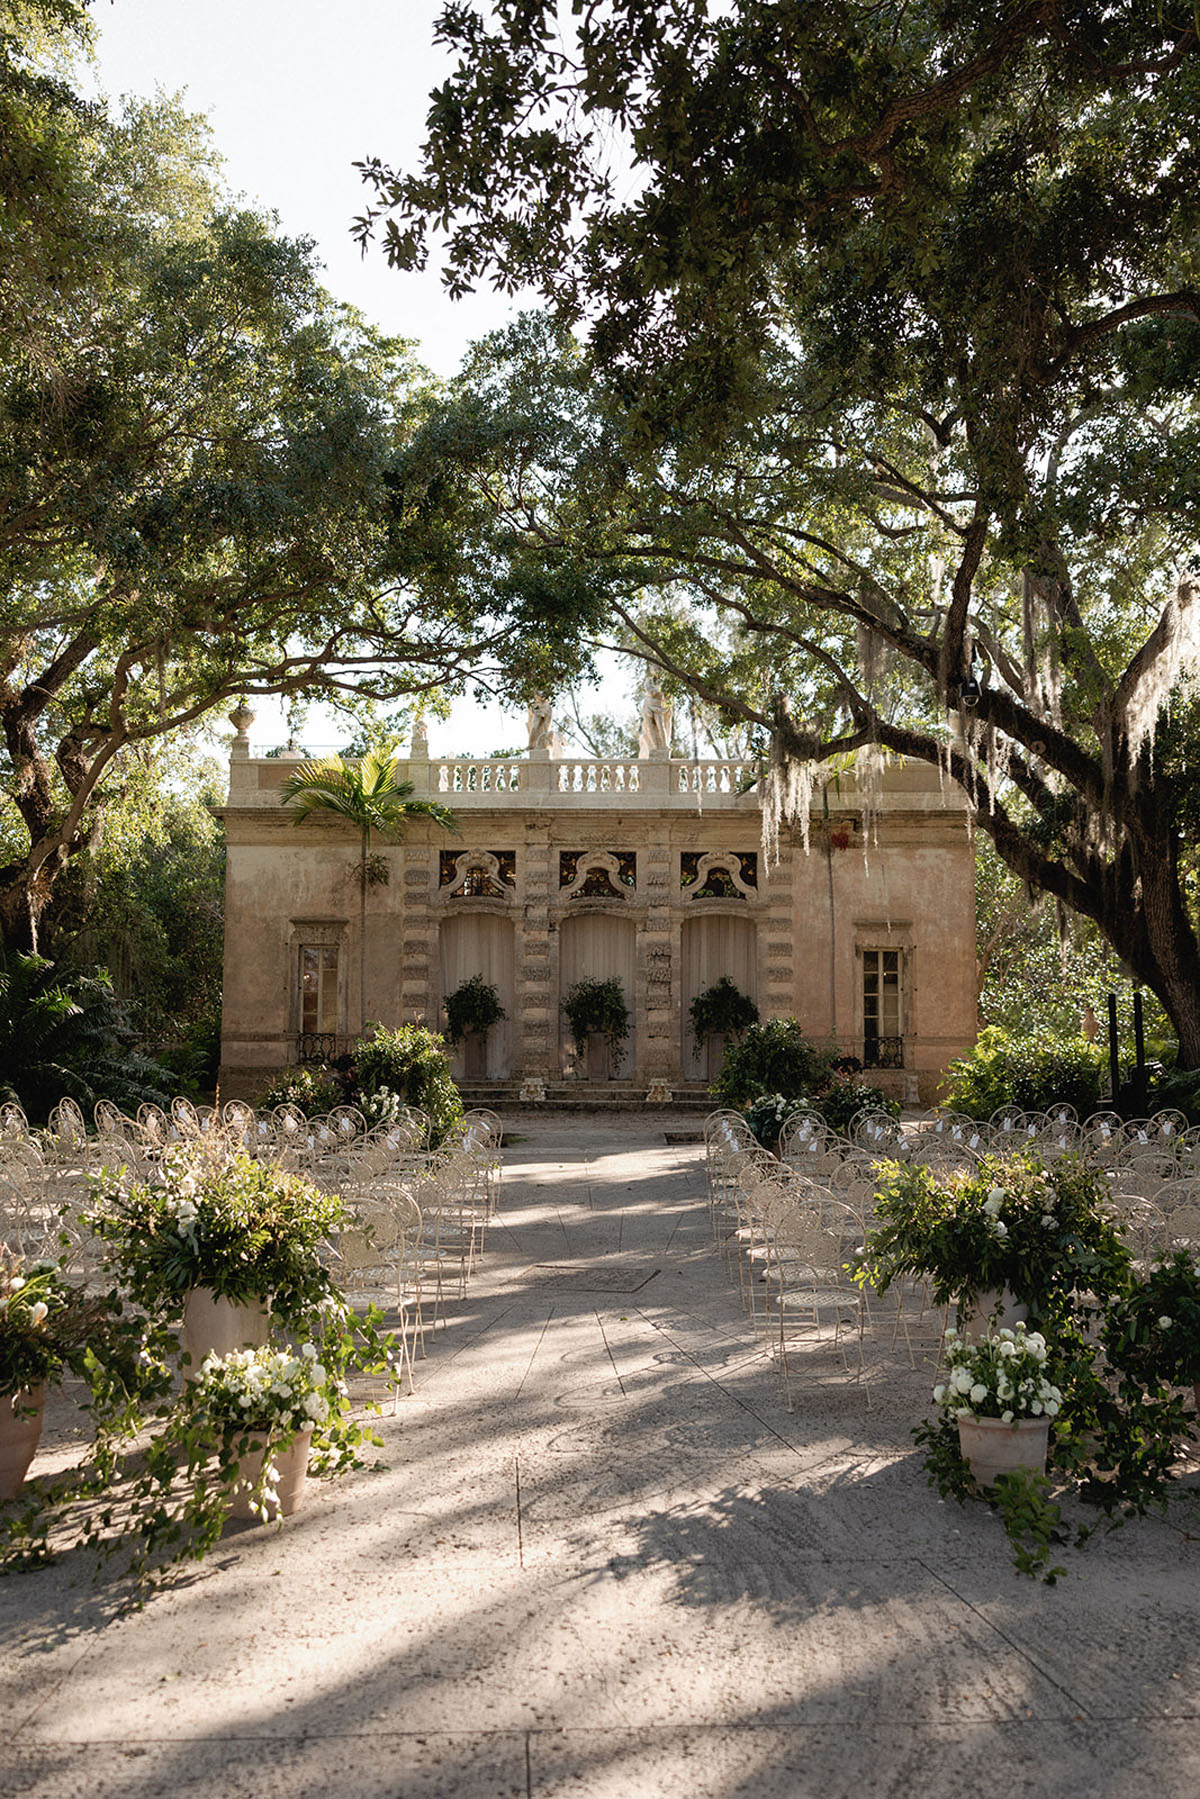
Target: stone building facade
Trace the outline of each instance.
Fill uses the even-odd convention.
[[[605,762],[559,754],[545,738],[524,757],[473,761],[433,757],[419,737],[403,776],[458,814],[458,836],[414,818],[401,844],[372,846],[386,861],[388,879],[367,889],[365,993],[361,992],[359,841],[353,828],[331,817],[297,825],[279,800],[288,760],[254,756],[239,713],[224,817],[228,844],[222,1091],[228,1097],[257,1092],[283,1065],[342,1052],[367,1020],[444,1024],[443,997],[475,973],[497,987],[507,1018],[486,1037],[486,1063],[468,1067],[456,1051],[455,1072],[534,1096],[564,1080],[616,1080],[655,1098],[709,1078],[710,1065],[691,1040],[689,1004],[724,973],[755,1001],[763,1018],[795,1015],[813,1042],[834,1041],[878,1072],[873,1078],[898,1095],[931,1100],[944,1064],[974,1041],[976,1024],[973,854],[962,793],[921,765],[890,767],[867,810],[853,781],[840,777],[814,796],[807,849],[798,830],[785,828],[768,860],[753,770],[723,761],[675,761],[651,739],[638,758]],[[619,978],[632,1018],[624,1059],[614,1071],[595,1056],[579,1064],[561,1010],[562,996],[581,977]]]

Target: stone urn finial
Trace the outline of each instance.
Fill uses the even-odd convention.
[[[248,736],[249,729],[255,720],[256,714],[250,708],[243,698],[229,715],[229,721],[233,725],[238,738],[243,739]]]

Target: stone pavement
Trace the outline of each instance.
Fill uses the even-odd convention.
[[[1200,1791],[1197,1605],[1200,1583],[1195,1497],[1071,1555],[1068,1579],[1051,1589],[1015,1574],[998,1522],[983,1506],[942,1505],[928,1488],[908,1431],[927,1406],[930,1375],[889,1354],[872,1389],[873,1408],[828,1352],[813,1355],[791,1415],[710,1239],[700,1146],[667,1144],[663,1116],[541,1118],[521,1115],[483,1265],[419,1368],[417,1392],[381,1423],[385,1466],[315,1487],[282,1531],[232,1525],[215,1555],[136,1614],[113,1618],[89,1571],[62,1565],[0,1582],[0,1795],[100,1799],[349,1795],[356,1799],[566,1799],[825,1799],[992,1794],[1190,1799]]]

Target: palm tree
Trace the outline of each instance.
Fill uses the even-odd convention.
[[[360,828],[361,852],[357,872],[360,889],[360,1035],[366,1025],[366,899],[368,886],[388,882],[388,869],[382,859],[370,856],[373,833],[395,843],[402,835],[405,820],[415,816],[429,817],[449,831],[457,831],[456,815],[436,802],[412,799],[413,785],[398,778],[399,758],[383,748],[369,749],[356,761],[346,761],[338,754],[302,764],[289,775],[281,787],[282,803],[293,807],[293,821],[298,824],[319,813],[338,815]]]

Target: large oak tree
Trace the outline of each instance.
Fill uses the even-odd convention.
[[[587,342],[586,361],[531,340],[500,345],[441,433],[448,463],[503,522],[510,556],[547,595],[570,567],[572,608],[589,569],[593,628],[600,599],[660,666],[771,733],[778,761],[804,765],[869,744],[948,767],[975,800],[977,821],[1021,878],[1092,919],[1169,1011],[1187,1064],[1200,1065],[1200,958],[1190,880],[1198,714],[1188,678],[1200,650],[1200,414],[1200,44],[1190,3],[845,4],[607,0],[576,9],[576,37],[564,44],[542,0],[511,0],[487,24],[472,5],[447,6],[441,29],[461,60],[433,101],[423,167],[408,176],[369,163],[377,204],[364,227],[381,231],[393,260],[418,263],[441,231],[452,290],[482,278],[537,286]],[[732,654],[712,655],[703,607],[735,626]]]
[[[429,385],[403,343],[380,336],[321,290],[310,244],[283,239],[270,220],[231,205],[214,180],[211,153],[199,123],[163,100],[118,113],[83,103],[61,76],[47,76],[18,30],[0,31],[4,221],[10,253],[0,283],[0,783],[20,822],[17,848],[0,870],[0,930],[16,946],[33,949],[59,873],[87,841],[124,751],[227,710],[240,698],[269,694],[386,699],[425,694],[520,652],[519,620],[497,625],[495,607],[466,597],[455,567],[471,548],[429,502],[407,516],[391,468],[429,400]],[[6,8],[0,22],[39,17],[46,28],[79,10],[63,4]]]

